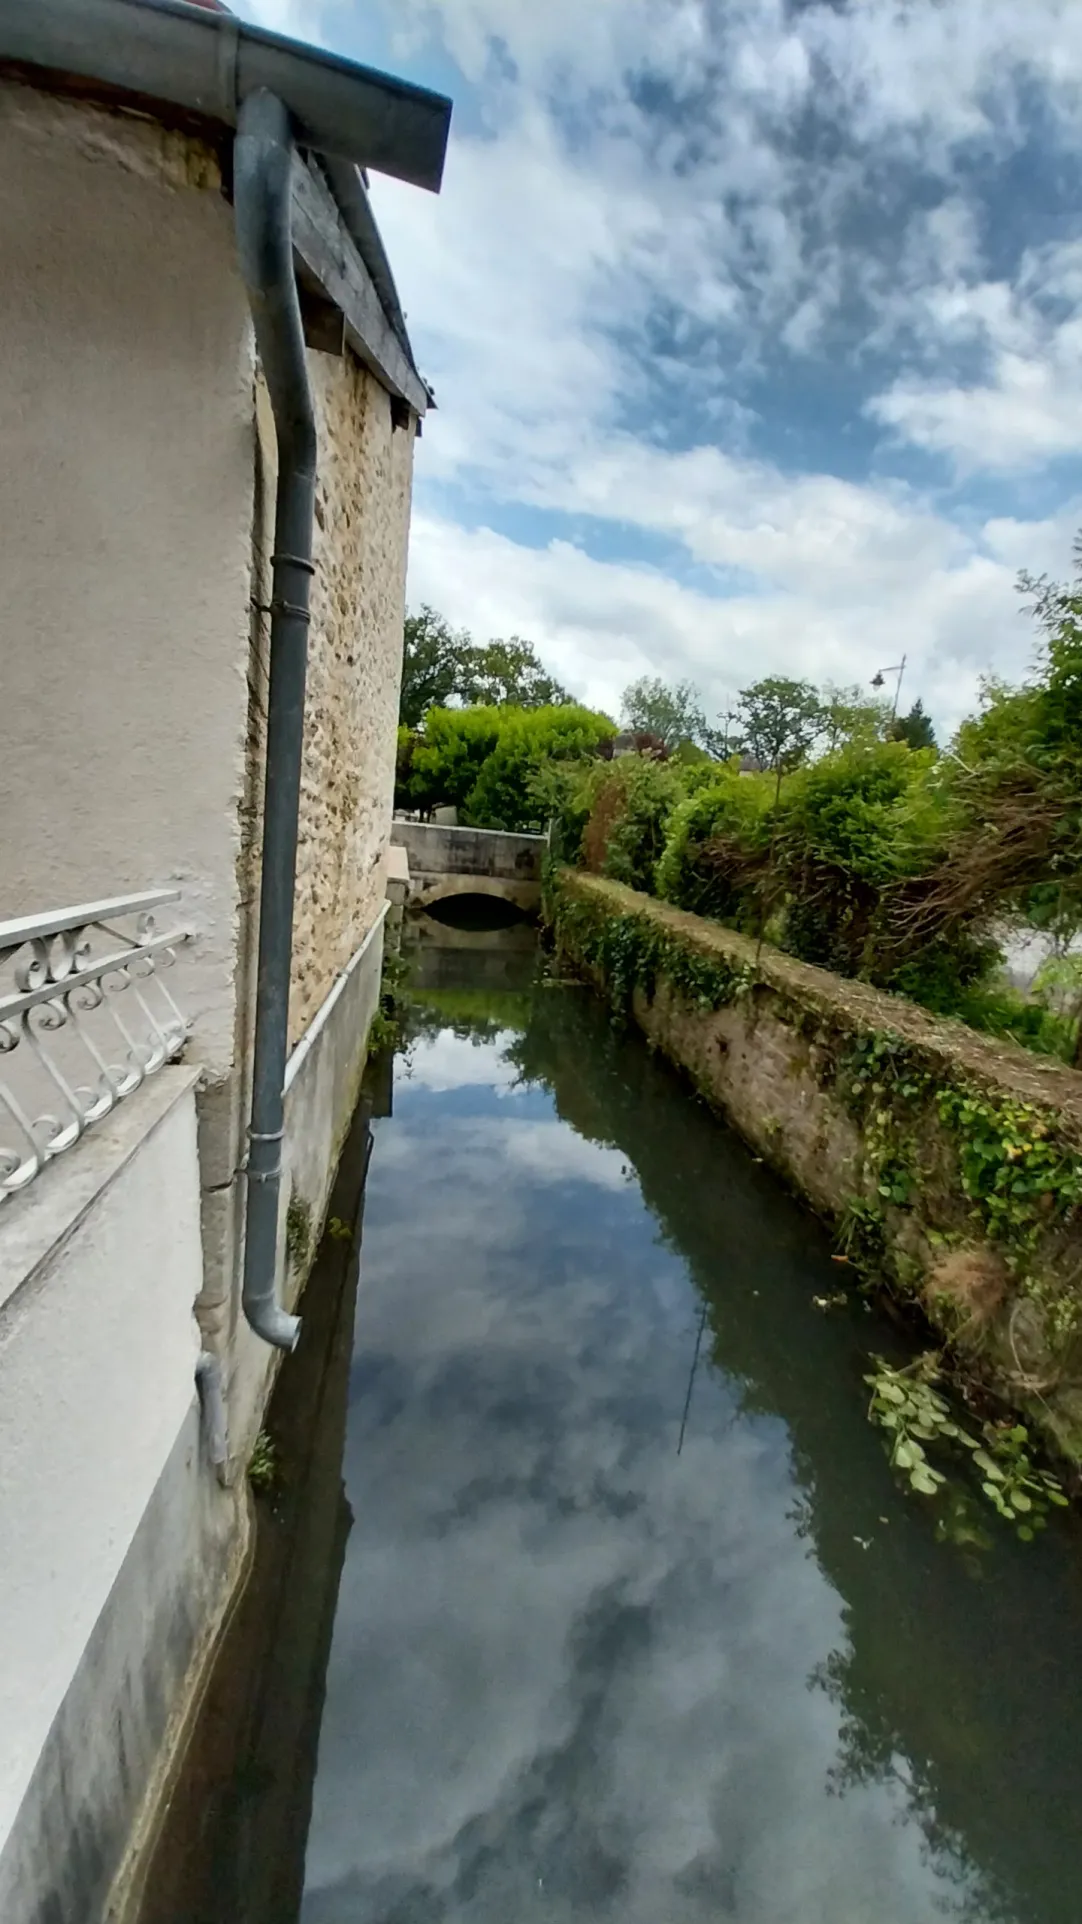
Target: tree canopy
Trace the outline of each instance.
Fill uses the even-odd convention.
[[[845,745],[860,741],[869,742],[883,737],[887,729],[890,710],[885,702],[866,696],[858,685],[836,686],[828,683],[821,696],[821,725],[818,745],[829,755]]]
[[[512,706],[529,709],[570,703],[571,697],[545,669],[532,643],[517,636],[477,644],[466,630],[454,630],[443,616],[426,604],[405,619],[402,680],[399,715],[400,726],[418,730],[429,710],[455,704],[474,706]]]
[[[924,711],[922,703],[918,698],[905,716],[895,718],[890,724],[889,731],[891,739],[903,741],[912,748],[917,749],[936,746],[935,732],[930,718]]]
[[[426,604],[416,614],[407,614],[404,625],[403,667],[399,716],[400,725],[417,729],[430,708],[444,706],[459,691],[464,661],[471,645],[469,636],[462,631],[454,631],[443,617]]]
[[[507,640],[495,639],[483,645],[470,646],[464,657],[457,692],[465,702],[499,706],[515,706],[528,709],[569,704],[572,699],[565,689],[545,671],[532,644],[515,635]]]
[[[629,731],[657,737],[669,751],[686,742],[706,747],[704,738],[708,732],[700,694],[694,684],[686,680],[671,685],[660,677],[643,676],[629,685],[624,692],[621,704],[621,717]]]
[[[807,755],[823,727],[823,711],[818,690],[809,682],[775,676],[765,678],[740,691],[737,709],[749,748],[762,769],[774,772],[779,782],[783,773],[797,766]]]
[[[534,708],[492,704],[429,709],[420,732],[400,728],[395,804],[426,812],[444,804],[457,807],[464,822],[481,827],[515,830],[538,825],[551,812],[547,798],[549,773],[554,766],[571,761],[582,767],[596,758],[616,730],[609,718],[569,702]]]

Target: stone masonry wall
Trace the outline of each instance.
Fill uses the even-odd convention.
[[[412,430],[392,428],[389,396],[348,350],[342,357],[309,351],[319,441],[314,554],[294,922],[289,1044],[297,1043],[375,919],[385,894],[385,853],[391,823],[414,442]],[[243,892],[250,901],[258,887],[268,635],[267,617],[257,613],[251,659],[251,724]],[[262,602],[269,601],[276,468],[273,421],[262,381],[256,393],[260,455],[254,532]]]
[[[376,920],[384,898],[384,854],[391,822],[414,433],[392,428],[389,396],[349,352],[336,356],[308,351],[319,438],[317,498],[295,907],[289,1041],[295,1047]],[[238,1177],[249,1101],[258,927],[273,535],[277,466],[275,429],[266,385],[258,373],[255,382],[255,453],[251,520],[252,574],[246,757],[237,876],[240,902],[239,1001],[232,1074],[202,1091],[200,1115],[206,1284],[198,1312],[204,1339],[212,1349],[238,1340],[241,1321],[237,1288],[242,1237],[243,1183]]]
[[[913,1004],[802,963],[725,928],[594,876],[561,869],[550,888],[549,910],[560,950],[665,1052],[789,1185],[838,1228],[840,1250],[855,1267],[887,1280],[902,1300],[910,1299],[950,1345],[963,1371],[1028,1416],[1074,1463],[1082,1463],[1082,1076],[1064,1065],[927,1014]]]
[[[385,856],[392,811],[414,435],[410,429],[392,429],[389,396],[349,353],[339,358],[317,353],[310,356],[320,435],[315,558],[301,801],[291,1006],[291,1041],[298,1039],[371,926],[385,895]]]

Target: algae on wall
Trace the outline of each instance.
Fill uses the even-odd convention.
[[[674,1061],[793,1188],[836,1225],[842,1250],[860,1269],[882,1275],[921,1308],[973,1374],[1030,1417],[1077,1463],[1082,1455],[1082,1075],[928,1014],[915,1005],[763,948],[732,931],[597,877],[563,868],[550,881],[548,909],[559,947]]]

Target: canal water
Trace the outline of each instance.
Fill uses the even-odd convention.
[[[866,1412],[870,1354],[903,1355],[910,1340],[854,1289],[822,1310],[846,1285],[826,1235],[671,1072],[582,989],[547,981],[522,945],[427,931],[405,1053],[373,1088],[349,1146],[334,1211],[352,1222],[366,1165],[363,1236],[329,1238],[310,1288],[304,1345],[281,1379],[270,1421],[282,1462],[280,1489],[264,1500],[256,1575],[227,1645],[148,1885],[143,1924],[836,1924],[1079,1924],[1082,1799],[1082,1553],[1073,1517],[1023,1546],[993,1517],[934,1507],[899,1490]]]

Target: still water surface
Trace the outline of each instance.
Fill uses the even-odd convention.
[[[845,1280],[820,1229],[637,1039],[615,1035],[602,1008],[576,987],[526,986],[532,958],[497,959],[468,949],[427,954],[410,1049],[396,1065],[392,1115],[378,1122],[368,1185],[355,1334],[343,1367],[344,1491],[353,1525],[336,1538],[341,1571],[326,1668],[300,1898],[266,1906],[254,1924],[299,1916],[305,1924],[786,1924],[1078,1924],[1082,1768],[1079,1545],[1073,1521],[1024,1547],[996,1526],[984,1551],[936,1541],[933,1511],[895,1489],[861,1383],[871,1350],[897,1354],[904,1339],[857,1297],[825,1314],[811,1303]],[[205,1843],[219,1890],[230,1884],[220,1836]],[[185,1924],[213,1916],[205,1895],[185,1913]],[[307,1771],[300,1752],[270,1769]]]

